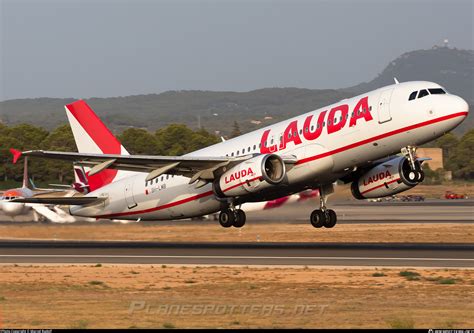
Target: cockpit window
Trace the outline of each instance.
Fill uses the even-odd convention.
[[[409,96],[409,99],[407,100],[414,100],[416,98],[417,92],[418,91],[416,91],[412,92]]]
[[[439,88],[431,88],[433,89],[428,89],[431,95],[432,94],[446,94],[446,93],[443,89]]]
[[[424,89],[420,91],[418,97],[419,98],[425,97],[425,96],[429,95],[428,91]]]

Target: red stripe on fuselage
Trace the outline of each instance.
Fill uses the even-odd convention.
[[[451,115],[438,118],[432,120],[409,126],[380,135],[364,140],[358,142],[347,146],[341,147],[323,154],[317,155],[299,161],[295,164],[301,164],[313,161],[317,159],[336,154],[340,152],[366,144],[379,139],[395,135],[408,130],[430,125],[439,122],[462,116],[466,116],[469,112],[460,112]],[[108,215],[100,215],[94,217],[101,218],[108,218],[147,213],[160,210],[182,204],[208,196],[213,194],[213,191],[209,191],[204,193],[181,200],[153,208],[139,211],[116,213]]]
[[[160,206],[152,208],[139,211],[126,212],[122,213],[117,213],[94,216],[97,218],[111,218],[115,217],[133,215],[138,214],[147,213],[164,209],[173,207],[179,205],[184,204],[188,202],[200,199],[204,197],[206,197],[213,194],[213,191],[209,191],[194,196],[173,202]]]

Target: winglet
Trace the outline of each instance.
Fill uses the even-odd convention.
[[[22,153],[22,152],[13,148],[10,148],[10,152],[12,153],[13,157],[13,164],[16,164],[19,158],[21,157]]]

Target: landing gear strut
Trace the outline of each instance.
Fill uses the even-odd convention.
[[[240,228],[244,226],[246,221],[246,215],[244,211],[240,209],[235,209],[232,204],[229,208],[222,210],[219,216],[219,223],[220,223],[222,227],[228,228],[232,226],[237,227],[235,228]]]
[[[416,159],[415,153],[417,148],[413,146],[408,146],[401,149],[401,153],[405,155],[410,165],[411,171],[408,175],[408,180],[419,183],[423,181],[425,176],[420,164]]]
[[[337,222],[337,216],[335,211],[326,208],[327,195],[331,194],[334,190],[332,184],[323,186],[319,187],[320,197],[320,208],[313,211],[310,216],[310,221],[314,228],[319,228],[323,227],[330,228],[335,226]]]

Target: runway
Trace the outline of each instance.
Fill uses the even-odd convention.
[[[146,242],[92,242],[70,241],[1,241],[0,246],[0,263],[7,264],[95,264],[99,263],[122,264],[162,264],[225,265],[274,265],[361,266],[380,267],[384,266],[423,267],[451,267],[474,268],[474,244],[368,243],[168,243]]]

